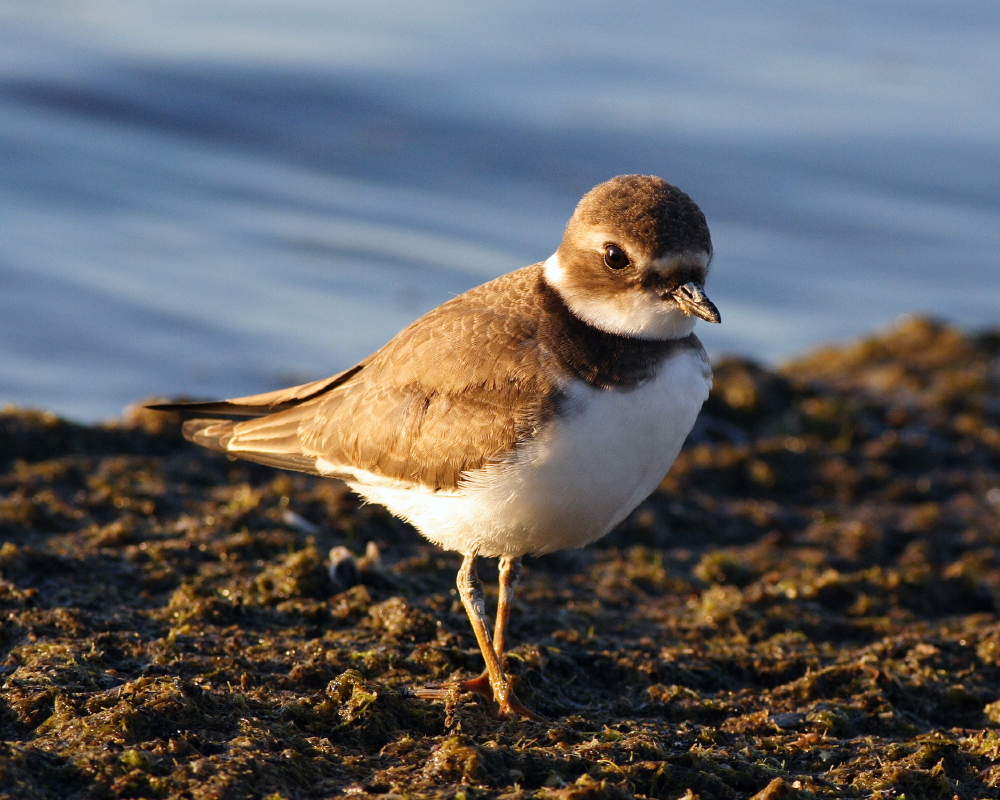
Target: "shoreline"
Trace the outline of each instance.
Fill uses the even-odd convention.
[[[0,796],[21,797],[445,797],[681,797],[688,790],[706,797],[873,797],[988,797],[1000,782],[1000,328],[972,335],[917,317],[869,339],[821,349],[774,370],[741,359],[723,359],[700,423],[660,489],[607,538],[585,549],[529,559],[511,622],[509,665],[522,700],[557,724],[499,723],[471,700],[449,708],[409,697],[406,688],[479,672],[475,642],[452,591],[457,555],[440,551],[379,507],[364,506],[340,484],[226,459],[184,443],[171,416],[138,410],[116,422],[87,427],[42,412],[0,411]],[[336,546],[354,552],[361,582],[344,590],[329,577],[327,553]]]

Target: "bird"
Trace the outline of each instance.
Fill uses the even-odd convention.
[[[372,355],[332,377],[277,391],[214,402],[155,404],[150,408],[194,414],[181,428],[186,439],[229,456],[343,481],[367,502],[381,504],[438,546],[463,555],[456,584],[486,666],[482,675],[449,687],[482,695],[498,718],[542,720],[519,700],[503,665],[509,617],[524,557],[584,546],[603,537],[656,489],[674,462],[711,388],[711,370],[706,352],[693,332],[696,319],[719,324],[720,312],[704,291],[713,249],[705,215],[688,195],[660,177],[622,174],[594,187],[579,200],[554,255],[455,296],[413,322]],[[477,559],[499,559],[499,593],[492,637]],[[444,697],[430,686],[417,696]]]

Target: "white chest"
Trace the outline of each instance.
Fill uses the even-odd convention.
[[[656,488],[673,463],[710,389],[710,370],[698,351],[684,350],[665,362],[656,377],[631,390],[599,390],[579,382],[568,388],[564,409],[539,439],[523,446],[509,463],[492,465],[469,475],[459,492],[429,494],[411,489],[353,485],[359,493],[411,522],[430,540],[448,549],[488,556],[538,554],[587,544],[606,534]]]

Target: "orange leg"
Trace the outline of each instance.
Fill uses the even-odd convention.
[[[521,557],[502,557],[499,561],[499,597],[493,637],[493,647],[502,670],[506,639],[506,629],[510,615],[514,592],[520,580],[522,566]],[[460,683],[458,689],[481,695],[489,701],[493,700],[494,695],[491,686],[488,668],[477,677]]]
[[[502,664],[505,647],[506,629],[510,616],[514,593],[521,577],[522,565],[521,558],[502,557],[499,562],[499,592],[497,613],[494,631],[494,645],[498,658]]]
[[[516,696],[503,670],[501,659],[505,643],[506,626],[509,619],[513,594],[520,577],[522,559],[505,557],[500,560],[500,590],[497,616],[494,629],[495,647],[488,630],[483,587],[477,573],[475,556],[465,556],[457,577],[458,590],[486,664],[485,672],[476,678],[459,683],[457,689],[473,692],[485,697],[500,717],[519,716],[536,721],[545,721],[541,717],[523,705]],[[435,700],[445,695],[441,690],[421,689],[416,692],[417,696]]]

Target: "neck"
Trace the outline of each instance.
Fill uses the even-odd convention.
[[[663,361],[678,350],[700,346],[693,334],[671,339],[648,339],[614,333],[603,330],[575,313],[558,290],[549,283],[545,275],[540,278],[539,293],[542,299],[543,313],[538,335],[540,344],[551,354],[563,369],[575,377],[599,388],[631,388],[654,376]]]

